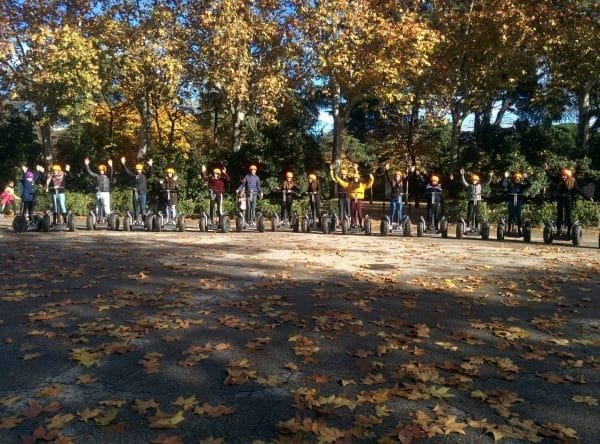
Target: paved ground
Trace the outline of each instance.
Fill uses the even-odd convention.
[[[13,234],[5,225],[0,231],[0,343],[0,442],[92,442],[97,443],[196,442],[476,442],[566,441],[597,442],[600,389],[599,253],[596,233],[587,233],[585,248],[541,244],[538,231],[532,243],[420,238],[279,233],[149,233],[97,232]]]

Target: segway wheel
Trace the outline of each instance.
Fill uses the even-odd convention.
[[[390,223],[388,218],[386,217],[385,217],[381,220],[380,225],[380,232],[381,236],[388,236],[389,232]]]
[[[350,220],[349,222],[348,218],[345,218],[342,223],[342,234],[347,235],[350,231]]]
[[[109,224],[109,229],[115,231],[119,228],[118,227],[116,221],[116,214],[114,213],[110,213],[108,219]]]
[[[88,231],[95,229],[95,219],[93,215],[92,214],[88,214],[88,215],[86,218],[86,227]]]
[[[163,230],[164,219],[163,218],[161,215],[156,215],[153,219],[153,230],[156,232],[162,232]]]
[[[221,229],[224,233],[228,233],[231,229],[231,223],[230,218],[228,215],[224,215],[222,216],[221,225]]]
[[[301,229],[302,233],[306,233],[309,232],[309,222],[307,218],[305,217],[301,219]]]
[[[330,233],[335,233],[335,232],[337,228],[338,220],[339,220],[337,216],[335,215],[334,214],[331,218],[330,223]]]
[[[481,225],[481,234],[482,240],[489,240],[490,229],[489,224],[487,221],[488,220],[484,220]]]
[[[299,233],[300,231],[300,218],[297,217],[296,216],[292,222],[293,230],[295,233]]]
[[[444,219],[442,219],[440,223],[440,227],[441,237],[443,238],[447,238],[448,236],[448,222]]]
[[[203,213],[200,215],[199,224],[199,228],[200,232],[206,232],[208,229],[208,222],[207,217],[205,213]]]
[[[76,231],[75,216],[72,212],[69,212],[67,216],[67,223],[68,229],[71,233],[72,232]]]
[[[523,226],[522,233],[523,231],[523,238],[524,242],[528,243],[531,242],[532,230],[531,224],[529,222],[525,222]]]
[[[464,227],[462,223],[462,222],[458,222],[456,225],[456,239],[463,239]]]
[[[26,231],[27,229],[27,220],[25,216],[21,215],[16,215],[18,216],[15,216],[12,222],[13,230],[17,233],[21,233]]]
[[[363,223],[365,235],[370,236],[372,233],[372,221],[368,216],[364,219]]]
[[[412,230],[410,218],[407,215],[404,219],[403,226],[403,235],[407,237],[411,236],[411,232]]]
[[[575,246],[580,246],[582,245],[583,237],[583,231],[582,227],[578,224],[574,224],[572,227],[571,232],[572,244]]]
[[[417,237],[422,237],[424,236],[425,228],[425,222],[422,220],[420,220],[417,224]]]
[[[241,216],[237,216],[236,219],[236,231],[238,232],[242,232],[244,228],[244,221],[242,217]]]
[[[256,224],[258,232],[263,233],[265,232],[265,225],[264,216],[260,215],[261,216],[258,216]]]
[[[127,232],[131,231],[131,225],[132,221],[130,216],[128,214],[124,216],[123,221],[123,229],[126,233]]]
[[[177,219],[177,223],[176,228],[177,226],[177,231],[182,232],[184,232],[186,227],[186,224],[185,215],[181,214],[182,215],[179,215]]]
[[[543,240],[545,244],[550,244],[553,242],[554,234],[552,223],[548,222],[547,222],[544,227],[543,232]]]
[[[41,229],[42,232],[47,232],[49,231],[51,222],[50,215],[46,213],[47,214],[44,214],[42,218]]]
[[[323,233],[325,234],[329,234],[331,230],[331,221],[329,216],[324,216],[326,217],[322,217],[321,222],[321,228]]]
[[[504,239],[505,228],[504,224],[498,224],[497,229],[497,240],[499,241],[503,241]]]
[[[271,220],[271,227],[273,232],[277,232],[279,228],[279,217],[275,214],[274,214]]]

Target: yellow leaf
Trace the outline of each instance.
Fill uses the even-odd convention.
[[[176,413],[172,415],[162,412],[157,408],[155,416],[149,418],[150,423],[149,427],[152,428],[168,429],[172,429],[176,428],[179,423],[185,419],[183,410],[180,410]]]
[[[102,412],[104,413],[95,417],[94,416],[94,421],[98,424],[104,426],[106,426],[112,422],[115,418],[119,410],[119,408],[112,406],[108,411]]]

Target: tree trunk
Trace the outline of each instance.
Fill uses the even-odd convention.
[[[460,103],[456,103],[453,108],[451,113],[452,121],[452,131],[451,135],[450,148],[452,167],[454,168],[457,164],[459,160],[459,142],[461,130],[462,125],[464,117],[461,111],[461,107]]]
[[[591,113],[591,102],[590,98],[591,82],[587,81],[582,84],[577,93],[578,97],[578,137],[581,149],[587,154],[589,146]]]
[[[345,129],[345,125],[344,114],[341,109],[342,106],[341,101],[341,92],[339,84],[334,82],[333,85],[332,108],[333,124],[333,136],[332,159],[333,164],[341,158],[343,135]]]
[[[500,109],[497,114],[494,123],[494,125],[499,126],[501,125],[504,118],[511,105],[512,104],[510,99],[508,98],[504,98]]]
[[[414,143],[417,129],[419,121],[419,115],[418,117],[419,107],[418,101],[416,98],[413,104],[409,120],[407,139],[407,143],[406,146],[411,165],[416,165],[416,154],[414,148]]]
[[[150,144],[150,129],[151,119],[149,99],[147,92],[144,95],[139,97],[137,101],[137,106],[141,119],[141,125],[139,137],[139,145],[137,157],[139,159],[143,159],[149,150]]]
[[[53,155],[53,151],[51,139],[51,126],[49,122],[44,122],[40,127],[41,140],[42,144],[44,160],[47,164],[51,164],[54,157]]]
[[[232,107],[233,132],[232,133],[232,146],[233,152],[239,152],[241,148],[243,140],[243,132],[246,114],[241,108],[239,104]]]

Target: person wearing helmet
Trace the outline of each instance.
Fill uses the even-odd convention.
[[[177,216],[176,205],[177,205],[178,183],[178,178],[173,167],[167,167],[165,170],[165,178],[159,181],[163,192],[164,205],[165,209],[165,214],[167,221],[174,221]]]
[[[565,226],[565,234],[571,232],[571,228],[573,224],[572,215],[574,200],[578,195],[586,199],[593,200],[586,195],[578,185],[571,170],[563,167],[558,174],[552,174],[549,170],[548,164],[544,163],[543,167],[550,182],[555,183],[555,196],[557,204],[556,225],[560,231]]]
[[[21,198],[22,203],[21,214],[24,217],[26,212],[30,223],[33,221],[33,211],[35,206],[37,194],[36,182],[40,179],[41,175],[44,171],[43,167],[37,165],[34,171],[23,165],[22,167],[23,175],[21,182],[22,187]]]
[[[66,175],[70,170],[70,166],[65,164],[65,172],[59,164],[54,164],[51,168],[46,183],[46,191],[47,193],[51,191],[52,201],[53,223],[55,226],[58,222],[58,218],[59,212],[62,216],[63,224],[67,224],[67,213],[65,201]]]
[[[110,187],[113,177],[113,169],[112,167],[113,163],[110,158],[107,163],[108,167],[102,164],[98,166],[98,174],[92,172],[89,166],[90,162],[89,158],[85,158],[84,161],[88,175],[94,179],[95,181],[97,193],[96,194],[96,213],[99,221],[108,217],[111,212],[110,207]],[[109,170],[109,175],[107,175],[107,170]]]
[[[248,225],[253,226],[255,217],[257,200],[262,198],[261,183],[260,179],[257,175],[257,166],[253,163],[249,168],[249,173],[245,175],[237,189],[236,192],[239,193],[244,190],[246,198],[246,205],[247,209],[246,216],[246,221]]]
[[[320,220],[320,186],[316,174],[311,173],[306,177],[308,178],[307,189],[307,193],[310,198],[309,200],[311,213],[314,223],[318,223]]]
[[[358,169],[358,164],[354,164],[354,172],[348,181],[342,179],[333,171],[333,176],[338,185],[342,186],[349,195],[351,202],[350,211],[351,209],[351,223],[352,227],[360,226],[362,229],[363,213],[362,202],[364,198],[366,190],[372,187],[375,180],[373,174],[369,173],[369,180],[365,181],[361,181],[360,175]],[[333,164],[330,168],[333,170]]]
[[[336,186],[337,190],[338,204],[338,226],[342,222],[346,215],[350,214],[350,199],[348,193],[344,187],[340,186]],[[340,179],[347,183],[350,178],[349,174],[347,169],[341,168],[340,172]],[[334,167],[335,166],[331,165],[330,170],[330,177],[332,181],[339,185],[335,178],[334,171]]]
[[[413,165],[410,168],[406,182],[408,190],[409,195],[407,199],[413,200],[415,209],[419,208],[420,201],[422,193],[422,189],[426,181],[419,169],[419,168]]]
[[[508,212],[508,232],[513,232],[516,223],[517,233],[520,237],[522,233],[522,211],[524,200],[524,194],[531,185],[527,173],[515,172],[511,175],[509,172],[505,172],[502,184],[507,194]]]
[[[468,207],[467,222],[467,229],[478,229],[479,220],[479,208],[482,198],[482,192],[483,188],[489,186],[493,177],[493,171],[489,171],[489,176],[487,181],[483,183],[480,182],[480,177],[476,174],[471,174],[469,183],[465,178],[465,171],[463,167],[460,170],[462,184],[467,190]]]
[[[291,223],[292,210],[292,206],[294,198],[299,193],[299,189],[296,184],[294,180],[294,173],[288,170],[285,174],[285,178],[282,183],[279,189],[282,193],[281,218],[281,223]]]
[[[214,211],[216,205],[219,218],[223,217],[223,211],[222,206],[223,200],[223,196],[227,184],[229,183],[230,179],[226,172],[226,167],[214,167],[210,176],[206,174],[207,170],[206,166],[202,165],[201,170],[203,179],[208,182],[208,186],[210,194],[210,221],[214,222]]]
[[[430,178],[425,187],[424,195],[427,202],[427,225],[429,230],[439,230],[439,223],[441,218],[442,186],[439,176],[434,174]]]
[[[16,210],[16,203],[17,197],[15,193],[15,185],[13,180],[9,180],[6,186],[1,195],[1,204],[0,217],[4,217],[4,213],[7,206],[9,205],[11,206],[13,215],[16,215],[17,211]]]
[[[140,162],[135,165],[135,173],[131,172],[127,167],[125,157],[121,157],[120,160],[126,174],[134,179],[132,191],[133,220],[138,222],[138,215],[140,215],[143,221],[146,219],[147,211],[147,197],[148,177],[152,174],[153,168],[153,160],[151,159],[147,160],[148,167],[146,172],[144,172],[144,164]]]
[[[390,164],[386,162],[385,169],[385,173],[386,179],[391,188],[390,201],[390,222],[392,223],[392,227],[395,228],[400,224],[403,218],[403,198],[404,192],[403,175],[401,171],[395,171],[392,178],[389,173]]]

